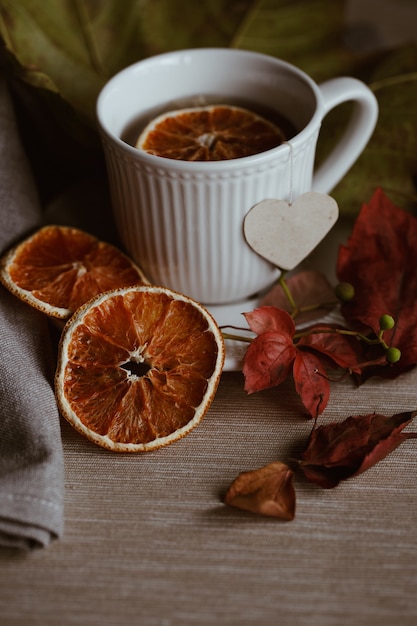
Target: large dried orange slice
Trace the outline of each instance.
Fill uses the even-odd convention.
[[[60,343],[55,381],[55,391],[60,412],[72,426],[90,440],[110,450],[121,452],[136,452],[152,450],[171,443],[184,436],[200,422],[212,401],[219,382],[224,360],[224,346],[221,332],[212,317],[201,305],[182,295],[162,287],[133,286],[100,295],[78,309],[65,326]]]
[[[140,269],[125,255],[113,245],[103,242],[89,234],[76,228],[61,226],[45,226],[10,250],[0,261],[0,281],[16,296],[52,317],[66,320],[81,305],[96,295],[105,291],[134,284],[148,284],[148,281]]]
[[[138,138],[136,147],[150,154],[178,160],[197,161],[213,161],[233,159],[248,156],[259,153],[280,145],[286,138],[282,130],[266,119],[244,108],[228,105],[212,105],[167,112],[157,117],[147,125]]]

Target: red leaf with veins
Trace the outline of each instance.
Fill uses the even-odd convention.
[[[324,411],[329,399],[330,393],[330,387],[326,372],[321,362],[319,357],[312,353],[307,351],[298,350],[293,367],[293,374],[296,390],[300,397],[310,416],[315,418]]]
[[[329,399],[330,389],[325,367],[330,357],[340,367],[353,369],[358,362],[351,338],[331,332],[335,329],[329,325],[319,327],[323,332],[299,338],[298,343],[294,344],[295,325],[290,315],[286,312],[271,306],[265,306],[244,314],[250,327],[258,336],[253,339],[246,352],[244,361],[243,372],[245,379],[245,391],[252,393],[280,385],[291,373],[294,379],[296,390],[310,416],[316,418],[325,408]]]
[[[289,314],[285,311],[275,307],[276,306],[263,306],[244,314],[245,317],[251,330],[258,335],[268,331],[277,331],[286,335],[292,338],[295,332],[295,323]]]
[[[307,479],[311,482],[315,483],[324,488],[332,488],[338,485],[341,481],[360,474],[374,465],[384,458],[406,440],[417,437],[417,433],[402,432],[415,416],[417,412],[404,412],[388,417],[378,414],[350,417],[340,423],[333,423],[321,426],[312,431],[307,449],[302,456],[300,465]]]
[[[248,393],[252,393],[273,387],[282,383],[291,372],[296,353],[296,349],[293,343],[293,337],[295,330],[295,324],[288,313],[270,306],[265,306],[244,314],[251,330],[258,335],[251,343],[246,352],[243,369],[245,380],[245,389]]]
[[[330,388],[325,368],[330,358],[341,367],[354,369],[358,361],[358,355],[351,337],[333,333],[334,329],[331,325],[320,325],[322,332],[302,337],[294,344],[295,325],[290,315],[286,312],[271,306],[265,306],[244,314],[250,327],[258,336],[253,339],[246,352],[244,361],[243,372],[245,379],[245,391],[252,393],[277,386],[292,374],[295,382],[296,390],[310,416],[315,418],[322,413],[329,400]],[[313,333],[318,329],[313,328]]]
[[[380,315],[385,314],[392,315],[396,321],[393,331],[385,331],[384,339],[401,350],[401,359],[395,366],[374,368],[372,373],[387,376],[395,376],[417,363],[417,218],[395,206],[386,196],[381,189],[377,189],[369,204],[364,204],[356,221],[347,244],[340,247],[337,264],[338,280],[352,283],[355,289],[355,298],[342,306],[342,311],[346,319],[358,328],[369,328],[378,333]]]
[[[292,371],[292,367],[297,351],[290,336],[274,331],[276,332],[264,332],[253,340],[249,346],[246,352],[244,361],[243,372],[245,379],[245,384],[244,388],[248,393],[252,393],[277,386],[283,382]]]
[[[309,334],[301,337],[296,346],[313,349],[327,357],[337,365],[356,373],[361,373],[361,368],[357,365],[365,360],[362,344],[355,337],[335,332],[336,327],[332,325],[317,325],[308,329]]]

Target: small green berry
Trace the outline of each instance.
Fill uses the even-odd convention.
[[[392,329],[395,325],[395,321],[393,317],[391,315],[385,314],[380,317],[379,321],[379,325],[381,330],[388,330]]]
[[[391,364],[395,363],[399,361],[401,357],[401,352],[398,348],[394,347],[391,347],[387,349],[386,354],[386,360]]]
[[[355,294],[355,290],[352,284],[347,282],[340,282],[335,289],[335,294],[338,299],[343,302],[348,302],[353,299]]]

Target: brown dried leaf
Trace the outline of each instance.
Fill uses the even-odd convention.
[[[378,414],[373,414],[358,416],[352,416],[339,423],[332,423],[321,426],[313,430],[307,448],[302,457],[300,465],[308,481],[315,483],[324,488],[334,488],[342,481],[362,473],[383,459],[407,439],[416,438],[416,433],[402,432],[415,416],[417,412],[402,412],[389,417]]]
[[[234,481],[229,488],[224,499],[225,504],[261,515],[278,518],[287,521],[293,520],[295,515],[295,492],[293,484],[293,472],[288,466],[280,462],[273,462],[259,469],[241,473]]]

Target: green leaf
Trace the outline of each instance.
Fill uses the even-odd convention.
[[[317,81],[351,69],[353,58],[342,45],[342,37],[345,0],[198,0],[123,0],[61,0],[0,0],[0,35],[8,52],[16,63],[14,70],[22,80],[36,87],[47,89],[58,94],[80,114],[93,121],[95,102],[99,91],[106,80],[120,69],[141,58],[173,49],[210,46],[240,47],[263,52],[289,60],[311,74]]]
[[[318,82],[341,73],[351,72],[356,63],[356,57],[343,46],[343,35],[346,0],[258,0],[248,13],[244,22],[232,40],[231,46],[261,52],[284,59],[296,65],[308,73]]]
[[[375,131],[366,149],[350,171],[332,193],[345,214],[356,215],[359,211],[363,198],[372,196],[376,188],[381,187],[393,201],[398,203],[405,209],[414,210],[417,199],[416,183],[417,171],[417,46],[411,45],[393,52],[376,68],[371,79],[370,87],[374,92],[379,102],[379,117]],[[320,151],[325,151],[334,140],[338,128],[344,125],[344,110],[334,112],[324,124],[319,145]]]
[[[27,151],[31,159],[42,198],[46,201],[71,181],[101,167],[102,159],[95,118],[96,99],[104,83],[119,70],[136,61],[154,54],[181,47],[202,46],[227,46],[253,0],[152,0],[27,0],[0,0],[0,66],[6,73],[13,93]]]
[[[105,2],[83,2],[79,0],[66,0],[59,3],[46,0],[0,0],[0,34],[5,44],[6,49],[16,62],[14,69],[21,80],[35,87],[49,90],[58,94],[83,116],[93,118],[97,94],[104,83],[119,67],[132,61],[135,57],[133,50],[138,51],[138,44],[132,45],[137,40],[137,20],[135,16],[137,9],[135,3]]]
[[[16,62],[14,68],[20,79],[33,86],[57,93],[81,115],[93,122],[96,99],[101,88],[112,75],[124,67],[144,57],[175,48],[210,45],[227,46],[247,7],[251,4],[250,0],[201,0],[197,3],[186,0],[179,0],[174,3],[169,0],[73,0],[19,0],[0,0],[0,35],[4,42],[6,49]]]
[[[229,47],[230,43],[247,12],[254,3],[254,0],[150,0],[142,2],[141,23],[141,33],[144,40],[147,56],[170,50],[197,47]]]

